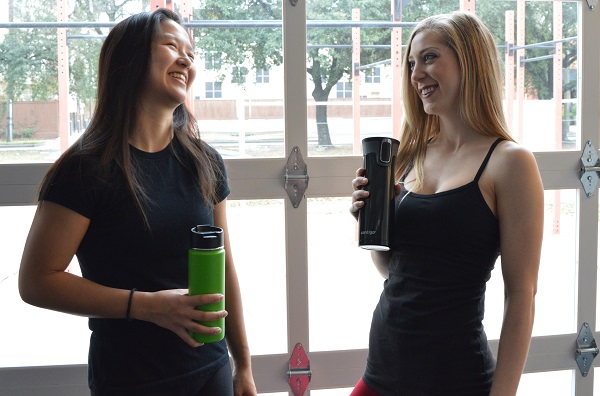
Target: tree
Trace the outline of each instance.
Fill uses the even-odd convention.
[[[525,44],[534,44],[553,40],[553,5],[551,1],[542,2],[528,1],[525,4],[526,26],[526,33]],[[488,27],[496,39],[502,56],[505,52],[505,11],[517,9],[515,1],[497,0],[476,0],[476,13]],[[538,99],[551,99],[553,94],[553,64],[551,59],[527,63],[525,67],[525,82],[527,91],[536,95]],[[432,14],[450,12],[459,8],[458,1],[432,0],[405,0],[403,14],[404,20],[418,21]],[[563,7],[563,37],[577,37],[577,3],[564,2]],[[563,68],[568,69],[577,60],[576,44],[564,44],[564,53]],[[553,47],[547,45],[543,47],[526,49],[526,58],[532,58],[552,54]],[[571,91],[574,82],[568,82],[569,86],[564,87],[565,92]]]
[[[327,48],[327,45],[347,45],[352,44],[352,29],[348,27],[340,28],[326,28],[316,27],[307,29],[307,41],[309,45],[314,44],[322,45],[326,47],[313,47],[308,49],[308,65],[307,70],[314,85],[312,95],[316,103],[316,118],[318,134],[318,146],[325,148],[332,146],[327,120],[327,102],[332,89],[344,76],[352,77],[352,48]],[[340,0],[333,2],[325,0],[312,0],[307,11],[307,20],[352,20],[352,12],[354,8],[360,9],[360,19],[364,21],[390,21],[391,7],[389,2],[380,0]],[[391,46],[391,28],[381,29],[361,28],[361,46],[376,45]],[[360,64],[364,65],[390,59],[391,55],[391,48],[382,49],[360,49]]]
[[[55,30],[41,29],[10,29],[0,44],[0,78],[4,86],[4,99],[1,105],[4,115],[7,107],[11,102],[22,99],[24,94],[35,100],[47,100],[55,96],[57,91],[57,78],[56,74],[57,62],[57,51],[56,47],[57,37]],[[25,0],[10,3],[10,16],[14,22],[42,21],[55,20],[55,15],[50,15],[55,7],[51,0]],[[12,138],[10,128],[7,128],[6,138],[9,142]]]
[[[77,35],[87,37],[79,39],[69,39],[69,46],[70,93],[75,99],[79,109],[83,103],[88,113],[92,112],[97,91],[98,61],[103,39],[109,32],[110,28],[80,28],[78,29],[69,29],[69,36]],[[69,16],[69,21],[98,21],[102,20],[115,21],[122,19],[129,15],[125,11],[129,5],[138,3],[138,0],[112,0],[108,1],[90,0],[78,0]]]
[[[49,100],[57,97],[58,85],[57,69],[58,65],[57,31],[53,28],[14,28],[9,30],[0,44],[0,80],[5,87],[3,109],[9,100],[16,101],[31,97],[34,100]],[[68,30],[68,36],[79,35],[97,36],[97,38],[78,39],[68,38],[70,74],[70,92],[78,104],[85,103],[90,111],[96,94],[98,57],[103,38],[108,32],[110,28],[78,28]],[[69,21],[115,21],[126,16],[128,8],[132,9],[131,4],[142,4],[137,0],[77,0],[69,17]],[[9,11],[14,22],[33,22],[56,21],[56,0],[11,0]]]
[[[337,28],[314,27],[307,30],[307,40],[309,45],[322,45],[318,48],[313,47],[308,50],[307,71],[313,84],[312,95],[317,105],[317,125],[319,146],[326,148],[332,145],[327,122],[327,102],[332,89],[345,76],[351,76],[351,48],[341,48],[327,47],[333,45],[342,45],[351,46],[351,27]],[[233,68],[245,63],[247,59],[251,59],[255,71],[282,64],[282,36],[280,28],[257,28],[243,29],[216,29],[202,28],[196,36],[196,45],[206,53],[221,53],[221,66]],[[195,11],[195,19],[218,20],[269,20],[280,21],[282,17],[282,2],[278,0],[248,0],[244,1],[222,0],[206,0],[204,7]],[[307,20],[340,20],[351,21],[352,8],[361,8],[361,20],[390,21],[390,3],[385,0],[311,0],[307,5]],[[390,29],[361,29],[361,42],[365,45],[373,44],[386,45],[391,44]],[[361,51],[361,65],[390,58],[390,50],[366,49]]]

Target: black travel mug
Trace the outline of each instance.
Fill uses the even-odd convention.
[[[362,187],[371,194],[364,201],[364,205],[359,211],[358,221],[359,225],[359,246],[365,249],[384,251],[389,250],[390,232],[393,221],[395,196],[394,191],[394,167],[399,145],[399,141],[395,139],[386,137],[370,137],[362,140],[364,176],[368,179],[368,184]]]

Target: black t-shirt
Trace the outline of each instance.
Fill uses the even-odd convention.
[[[191,160],[178,160],[186,156],[176,138],[168,147],[158,153],[147,153],[130,146],[130,154],[148,198],[144,203],[149,227],[146,226],[117,165],[99,170],[95,159],[76,157],[66,162],[48,190],[44,199],[64,206],[90,219],[89,227],[76,253],[84,277],[105,286],[126,289],[136,288],[141,291],[154,291],[187,287],[187,253],[190,247],[190,228],[200,224],[213,224],[213,207],[205,204],[192,171]],[[89,381],[91,390],[117,395],[120,389],[127,395],[143,394],[148,390],[168,389],[173,383],[192,376],[202,375],[225,364],[228,358],[225,341],[194,348],[190,347],[171,331],[149,322],[135,320],[90,318],[89,327],[93,332],[90,345],[89,368]],[[219,200],[225,199],[230,192],[222,159],[214,150],[220,161],[223,178],[216,181]]]

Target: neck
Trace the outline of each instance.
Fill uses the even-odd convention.
[[[172,126],[173,118],[172,111],[170,114],[150,113],[146,112],[142,109],[136,128],[131,135],[128,142],[140,150],[148,152],[157,152],[162,150],[169,145],[172,140],[174,135]]]
[[[440,132],[434,139],[436,144],[440,144],[445,146],[449,149],[454,151],[460,149],[463,145],[472,141],[482,136],[482,134],[472,129],[461,119],[454,119],[440,118]]]

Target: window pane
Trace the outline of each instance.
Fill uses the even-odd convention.
[[[575,322],[577,271],[576,249],[577,245],[576,200],[578,191],[572,190],[546,190],[545,195],[545,213],[543,242],[536,300],[535,320],[533,330],[533,336],[542,336],[575,332],[577,326]],[[489,339],[498,339],[500,334],[504,307],[504,292],[500,257],[487,285],[486,300],[486,311],[484,325]]]
[[[533,395],[556,396],[568,396],[573,394],[574,372],[571,370],[566,370],[562,371],[531,373],[523,374],[520,381],[517,396],[529,396]]]
[[[261,200],[259,201],[228,201],[228,219],[232,250],[241,288],[247,334],[251,353],[255,355],[287,353],[287,306],[285,252],[284,205],[283,200]],[[264,325],[268,323],[268,330]]]
[[[8,318],[13,325],[0,327],[0,367],[42,366],[48,365],[86,364],[87,360],[90,332],[85,318],[34,307],[23,302],[19,295],[17,282],[19,266],[24,245],[35,210],[35,206],[21,206],[19,207],[0,207],[0,250],[3,254],[0,266],[0,315],[4,318]],[[69,267],[71,271],[79,274],[76,261]]]
[[[247,332],[252,354],[257,355],[287,352],[287,326],[285,258],[283,221],[275,221],[283,218],[284,204],[279,200],[267,201],[229,201],[228,212],[231,244],[242,290]],[[18,270],[25,240],[36,208],[35,207],[0,207],[0,247],[3,257],[0,267],[0,315],[13,321],[20,326],[0,326],[0,367],[76,364],[86,364],[90,333],[85,318],[34,307],[23,302],[20,298],[17,285]],[[265,241],[270,241],[268,251],[263,253],[255,247],[264,245]],[[76,259],[69,270],[80,275]],[[27,353],[33,350],[28,347],[33,341],[36,345],[34,353]],[[265,301],[269,301],[271,309],[263,310]],[[270,331],[265,333],[264,323],[269,323]],[[265,225],[265,219],[272,219],[272,223]],[[261,224],[260,230],[256,230],[256,224]],[[39,342],[43,339],[53,342]]]
[[[352,392],[353,388],[338,388],[338,389],[316,390],[312,390],[311,393],[312,396],[347,396]]]
[[[401,73],[395,73],[391,50],[391,42],[406,44],[413,24],[431,15],[460,10],[460,1],[437,2],[434,8],[427,2],[394,2],[399,5],[397,21],[403,21],[402,27],[375,27],[366,23],[389,21],[390,4],[388,0],[372,1],[367,7],[356,8],[326,7],[322,0],[307,0],[307,53],[308,131],[309,155],[342,155],[349,152],[359,153],[361,148],[342,149],[368,136],[390,136],[399,134],[399,130],[392,131],[393,116],[402,117],[400,85]],[[580,146],[580,134],[577,127],[577,83],[578,73],[577,50],[577,23],[578,1],[559,2],[549,1],[526,2],[524,15],[519,14],[516,1],[478,0],[476,4],[476,13],[487,25],[495,36],[501,64],[504,69],[505,107],[508,126],[514,138],[533,151],[573,149]],[[341,22],[334,27],[321,25],[332,20]],[[358,24],[363,23],[365,27],[350,27],[353,17]],[[517,31],[526,31],[526,36],[521,40],[517,35]],[[522,20],[525,29],[516,29]],[[554,17],[559,28],[553,30]],[[506,25],[515,27],[507,31]]]
[[[308,198],[308,253],[309,261],[308,276],[309,298],[309,326],[311,346],[311,351],[323,351],[367,348],[371,316],[381,293],[384,279],[378,273],[371,260],[369,251],[359,248],[356,236],[356,222],[348,212],[349,198]]]
[[[204,62],[199,63],[194,90],[194,114],[198,122],[202,138],[226,156],[231,158],[248,157],[284,157],[284,147],[282,37],[282,3],[278,1],[265,1],[260,5],[250,4],[233,7],[219,0],[194,1],[194,38],[197,53],[207,54],[214,53],[220,54],[219,62],[213,62],[207,69]],[[209,97],[209,90],[204,97],[204,82],[212,82],[220,84]],[[217,22],[230,21],[225,28],[219,27]]]
[[[67,103],[67,125],[60,130],[58,114],[58,56],[59,52],[56,27],[43,26],[34,28],[16,28],[0,29],[0,57],[4,60],[0,65],[0,133],[0,163],[51,162],[58,158],[61,148],[60,135],[68,147],[84,131],[88,124],[95,104],[98,56],[101,43],[110,29],[105,27],[68,27],[68,46],[59,50],[67,54],[69,69],[69,97],[59,99]],[[127,0],[114,7],[104,1],[96,0],[91,3],[87,2],[71,2],[68,9],[67,22],[101,22],[116,21],[146,9],[141,0]],[[0,22],[57,22],[56,2],[44,2],[37,0],[0,2]]]

